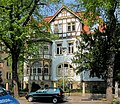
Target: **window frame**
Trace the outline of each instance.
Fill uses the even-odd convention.
[[[76,26],[75,22],[68,22],[67,25],[67,32],[71,32],[76,30]]]
[[[57,43],[56,46],[56,53],[57,55],[61,55],[62,53],[62,43]],[[59,45],[59,46],[58,47],[58,45]]]
[[[44,75],[49,75],[49,65],[47,63],[44,67]]]
[[[74,42],[68,42],[68,54],[73,54],[74,52]]]
[[[67,77],[73,77],[74,73],[74,70],[72,69],[74,69],[72,65],[68,63],[62,63],[58,65],[57,70],[56,72],[58,73],[56,73],[58,77],[63,77],[63,67],[64,69],[64,76]],[[64,68],[63,66],[64,64]],[[66,65],[67,65],[67,66],[66,67]]]

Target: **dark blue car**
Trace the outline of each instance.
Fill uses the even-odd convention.
[[[53,88],[49,87],[51,88],[47,88],[40,90],[42,89],[36,90],[38,91],[28,93],[25,97],[26,97],[26,99],[30,102],[34,100],[45,100],[46,102],[46,100],[49,101],[54,102],[52,103],[57,103],[59,101],[64,101],[65,99],[64,93],[62,89],[60,88]]]
[[[10,95],[4,88],[0,87],[0,104],[20,104],[17,100]]]

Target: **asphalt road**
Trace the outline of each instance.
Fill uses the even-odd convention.
[[[66,101],[62,103],[56,103],[59,104],[110,104],[104,101],[98,100],[90,100],[86,99],[88,100],[82,100],[87,98],[86,97],[80,96],[67,96],[67,101]],[[20,103],[21,104],[52,104],[54,103],[44,102],[29,102],[23,97],[22,97],[18,99]],[[47,99],[46,100],[47,102]]]

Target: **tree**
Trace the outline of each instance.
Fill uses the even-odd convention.
[[[50,25],[46,25],[43,23],[42,19],[42,15],[40,15],[40,8],[41,8],[45,5],[53,3],[58,2],[58,0],[45,0],[47,1],[41,0],[1,0],[0,3],[0,39],[8,49],[7,52],[11,54],[12,62],[12,77],[14,88],[14,96],[19,96],[18,75],[18,69],[17,71],[18,66],[18,62],[20,59],[22,53],[22,56],[25,51],[26,50],[25,45],[27,41],[31,40],[32,39],[30,38],[35,36],[41,38],[39,37],[43,37],[43,38],[48,36],[48,33],[46,33],[47,27]],[[38,22],[44,25],[40,26],[39,27]]]
[[[95,75],[94,74],[99,77],[101,76],[105,78],[106,78],[107,85],[106,94],[108,100],[111,104],[113,98],[112,94],[113,80],[113,74],[115,71],[114,69],[116,52],[117,52],[119,45],[119,38],[120,32],[118,24],[118,17],[117,13],[119,12],[119,2],[116,0],[94,0],[79,0],[77,1],[82,2],[84,7],[86,11],[84,19],[85,18],[86,18],[89,26],[93,26],[93,24],[98,23],[101,25],[103,24],[100,19],[96,19],[96,17],[101,16],[99,17],[103,18],[105,25],[102,27],[105,27],[103,32],[97,31],[95,31],[95,34],[91,36],[86,34],[84,34],[85,43],[86,43],[83,48],[85,49],[86,47],[89,52],[85,52],[84,54],[80,55],[84,61],[78,60],[74,62],[83,62],[82,65],[83,66],[82,69],[83,69],[87,68],[91,70],[91,75]],[[79,56],[79,54],[75,54],[78,56]],[[81,63],[79,66],[81,67]],[[87,40],[89,41],[86,41]]]

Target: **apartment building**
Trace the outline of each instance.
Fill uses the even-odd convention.
[[[72,53],[76,52],[79,44],[78,40],[81,40],[80,36],[83,31],[89,33],[90,31],[88,26],[84,24],[82,24],[80,16],[81,16],[81,12],[74,12],[67,7],[66,6],[62,6],[53,16],[49,16],[43,19],[50,24],[51,29],[51,33],[57,34],[59,37],[59,39],[55,40],[51,41],[53,42],[48,42],[49,46],[44,48],[43,49],[47,50],[49,54],[49,58],[45,56],[47,55],[46,54],[43,50],[42,52],[43,58],[42,57],[34,61],[33,61],[29,64],[29,68],[28,69],[26,64],[25,66],[24,75],[24,82],[29,84],[30,88],[33,82],[34,83],[39,84],[40,87],[47,86],[59,86],[64,88],[68,87],[71,89],[79,89],[81,85],[82,86],[83,86],[84,91],[86,87],[88,82],[94,82],[96,85],[96,82],[102,82],[103,80],[96,77],[92,78],[89,77],[89,71],[84,71],[78,74],[77,75],[75,70],[74,70],[76,67],[76,65],[72,63],[72,59],[74,56],[74,54]],[[29,71],[30,73],[27,72]],[[84,81],[85,83],[82,82]]]
[[[9,89],[12,83],[12,72],[11,74],[10,66],[8,60],[3,60],[6,59],[8,57],[8,53],[7,55],[6,50],[3,44],[1,42],[0,44],[0,86],[5,87],[7,89]]]

